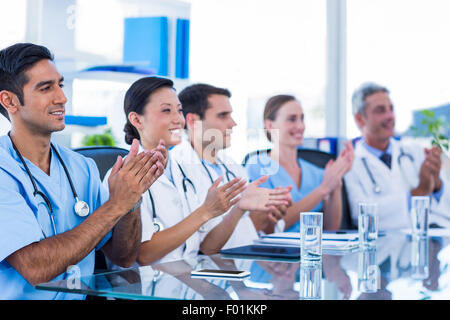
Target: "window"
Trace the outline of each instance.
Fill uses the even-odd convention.
[[[0,6],[5,9],[0,11],[0,25],[2,37],[1,35],[0,40],[0,48],[4,48],[18,42],[24,42],[26,34],[27,4],[27,0],[8,1],[10,0],[0,0]]]
[[[326,74],[326,1],[292,0],[271,1],[265,0],[207,0],[191,0],[191,11],[190,82],[205,82],[216,86],[228,88],[232,94],[231,102],[234,110],[233,116],[238,125],[233,129],[232,145],[227,152],[237,161],[241,161],[247,152],[268,146],[265,135],[254,130],[263,128],[263,111],[266,100],[273,95],[285,93],[295,95],[301,102],[305,113],[306,125],[305,136],[323,136],[325,132],[325,120],[324,113]]]
[[[446,0],[398,0],[394,1],[382,0],[347,0],[347,30],[348,34],[347,65],[347,91],[347,136],[351,138],[360,135],[352,115],[351,106],[351,96],[355,88],[365,81],[374,81],[385,86],[390,90],[396,116],[396,128],[399,133],[404,132],[411,124],[413,110],[434,107],[448,103],[450,99],[450,86],[448,85],[450,46],[448,39],[450,2]]]

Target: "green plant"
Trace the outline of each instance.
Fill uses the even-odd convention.
[[[444,135],[445,130],[450,128],[450,124],[446,121],[444,117],[436,117],[434,111],[428,110],[423,110],[419,112],[423,117],[420,123],[424,128],[419,128],[415,126],[411,127],[412,132],[417,136],[431,136],[432,138],[431,144],[438,146],[443,152],[444,148],[447,152],[449,149],[449,143],[450,139]]]
[[[116,145],[116,141],[113,136],[111,128],[107,128],[104,132],[103,134],[93,134],[84,136],[82,143],[83,146],[114,146]]]

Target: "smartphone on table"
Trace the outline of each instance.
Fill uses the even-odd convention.
[[[232,279],[242,279],[250,275],[250,271],[231,270],[227,270],[207,269],[200,269],[202,270],[197,270],[191,271],[191,277],[200,278],[226,278],[231,280]]]

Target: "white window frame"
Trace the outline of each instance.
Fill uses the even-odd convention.
[[[326,135],[334,137],[346,137],[346,85],[347,87],[346,71],[347,67],[346,62],[346,49],[347,45],[346,28],[346,0],[327,0],[327,63],[326,96],[325,111]]]

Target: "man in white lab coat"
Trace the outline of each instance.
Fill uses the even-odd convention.
[[[442,226],[450,226],[450,182],[445,180],[441,167],[441,159],[442,151],[436,146],[424,149],[417,145],[409,144],[393,139],[395,123],[394,108],[390,98],[388,89],[373,83],[364,83],[354,93],[352,99],[354,118],[362,134],[362,138],[355,147],[355,160],[351,171],[345,176],[345,180],[352,212],[352,220],[357,224],[359,202],[378,202],[379,229],[407,228],[411,227],[409,213],[412,196],[429,196],[431,201],[429,223],[435,223]]]
[[[185,174],[194,183],[200,202],[205,199],[208,189],[217,178],[222,175],[224,183],[238,177],[248,179],[245,169],[240,165],[224,154],[223,149],[229,147],[232,128],[236,125],[231,115],[232,109],[229,99],[232,95],[227,89],[219,88],[205,84],[194,84],[181,91],[179,96],[186,122],[188,138],[171,150],[170,154],[181,166]],[[211,230],[223,219],[227,219],[229,227],[222,232],[233,232],[223,248],[227,248],[250,244],[259,237],[257,231],[266,231],[275,226],[277,222],[287,210],[286,206],[280,206],[268,212],[248,212],[237,214],[235,206],[223,217],[219,217],[210,221],[204,225],[207,230]],[[209,234],[205,231],[204,235]]]

